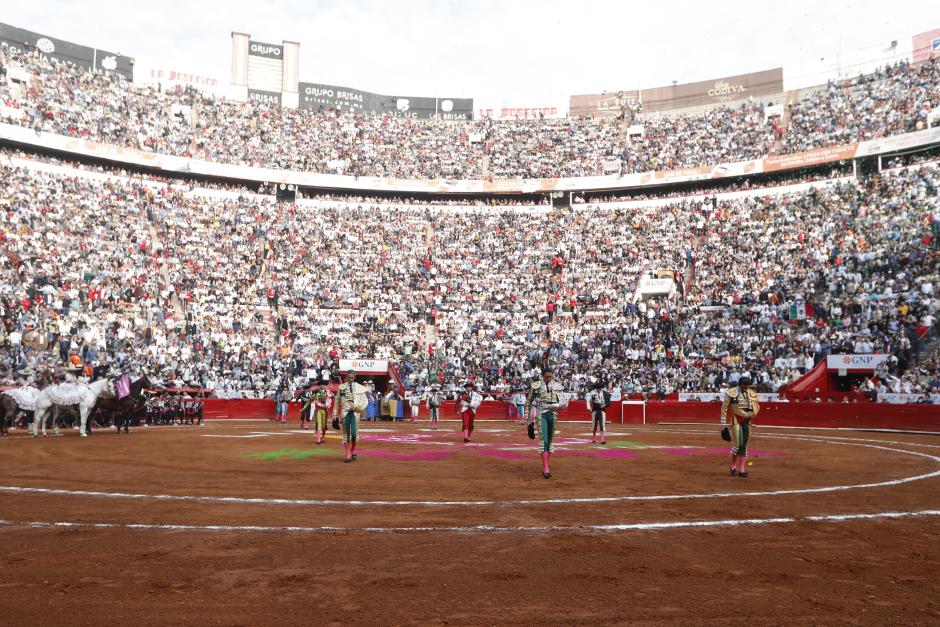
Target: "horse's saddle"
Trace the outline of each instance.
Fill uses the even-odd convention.
[[[70,383],[61,383],[63,384],[54,385],[47,388],[49,397],[52,402],[58,405],[73,405],[80,404],[85,397],[89,390],[88,384]]]
[[[35,401],[39,393],[39,389],[29,385],[16,388],[7,389],[5,393],[9,396],[16,402],[20,409],[27,411],[33,411],[34,407]]]

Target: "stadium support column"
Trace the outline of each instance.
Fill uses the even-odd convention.
[[[292,41],[282,40],[283,47],[282,84],[282,107],[297,108],[299,103],[299,43]]]
[[[243,101],[247,100],[248,96],[248,63],[249,43],[250,35],[246,33],[232,32],[232,60],[231,83],[231,92],[229,96],[235,99]]]

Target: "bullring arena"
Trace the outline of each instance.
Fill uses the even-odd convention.
[[[129,437],[104,430],[81,442],[74,431],[42,440],[18,433],[1,442],[6,471],[1,485],[4,591],[0,605],[28,623],[65,615],[81,621],[156,624],[212,618],[229,625],[305,620],[345,622],[352,611],[360,621],[394,623],[437,623],[594,622],[743,622],[768,610],[798,623],[839,622],[924,624],[937,621],[937,518],[940,514],[940,444],[933,435],[759,427],[751,454],[750,479],[729,478],[716,424],[611,425],[606,446],[591,443],[590,423],[562,422],[552,482],[537,473],[534,445],[515,421],[480,421],[472,443],[465,445],[456,422],[444,422],[437,432],[424,423],[364,423],[359,461],[347,466],[335,431],[318,447],[309,431],[260,420],[217,421],[202,426],[135,429]],[[728,599],[715,591],[746,578],[744,598]]]
[[[170,0],[157,4],[9,3],[2,16],[42,32],[0,22],[0,625],[747,625],[940,625],[940,27],[919,33],[936,6],[792,2],[773,11],[749,2],[668,2],[646,7],[596,0],[489,3],[284,2],[196,4]],[[217,25],[219,15],[254,32]]]

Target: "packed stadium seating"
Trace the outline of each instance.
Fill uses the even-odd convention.
[[[772,391],[798,377],[828,352],[890,352],[884,390],[919,392],[940,389],[940,373],[918,334],[935,325],[940,168],[934,163],[893,171],[864,183],[820,183],[802,192],[753,191],[742,198],[709,202],[667,199],[642,208],[619,202],[577,205],[569,211],[542,206],[456,207],[317,199],[277,204],[271,197],[87,172],[7,157],[0,168],[3,245],[4,372],[9,376],[76,351],[87,361],[110,361],[135,370],[145,366],[172,382],[247,394],[264,394],[286,380],[302,386],[309,368],[326,369],[336,356],[395,358],[410,385],[439,380],[451,387],[474,376],[493,394],[523,385],[547,359],[578,392],[599,376],[623,393],[715,390],[732,372],[746,367],[756,373],[761,390]],[[642,273],[661,269],[673,271],[680,288],[673,296],[636,300],[635,295]]]
[[[97,139],[101,141],[171,155],[191,156],[228,164],[244,164],[311,172],[414,179],[463,179],[581,177],[602,174],[607,163],[616,162],[623,173],[712,165],[886,136],[926,127],[928,114],[940,99],[940,62],[934,60],[915,66],[902,63],[851,81],[833,83],[792,104],[787,123],[765,114],[765,103],[753,99],[686,115],[642,116],[643,134],[631,138],[626,119],[585,117],[572,119],[447,121],[357,115],[329,110],[274,108],[263,104],[234,102],[188,88],[167,92],[133,83],[115,73],[93,73],[35,54],[22,54],[0,46],[0,66],[17,66],[32,77],[24,94],[1,93],[5,121],[53,133]]]
[[[854,176],[851,162],[776,176],[769,190],[753,189],[750,177],[664,191],[637,189],[578,194],[571,209],[496,196],[451,200],[318,194],[291,204],[231,183],[169,182],[98,166],[55,165],[39,154],[0,153],[2,262],[3,372],[9,379],[76,352],[86,362],[109,361],[128,369],[151,369],[174,384],[216,389],[220,395],[265,395],[281,384],[303,385],[311,371],[335,370],[336,356],[394,359],[410,387],[440,381],[451,391],[466,378],[477,378],[492,395],[523,387],[545,362],[554,364],[576,393],[600,377],[622,394],[714,391],[738,370],[752,370],[764,392],[773,392],[798,378],[828,353],[890,353],[880,378],[881,392],[940,392],[940,372],[932,354],[922,354],[936,325],[937,238],[940,227],[940,166],[930,161],[867,178]],[[780,116],[770,116],[766,102],[752,99],[684,113],[526,120],[437,121],[235,102],[188,87],[167,91],[132,83],[114,72],[91,72],[1,44],[0,73],[30,76],[24,87],[0,83],[0,122],[169,155],[306,172],[414,179],[483,179],[581,177],[602,174],[615,162],[623,173],[714,165],[884,137],[924,129],[940,97],[940,61],[895,64],[868,75],[807,90]],[[672,276],[674,292],[640,299],[642,278]]]
[[[789,129],[783,138],[783,152],[791,152],[878,138],[927,128],[928,115],[940,101],[940,63],[934,60],[915,66],[904,64],[886,67],[873,74],[842,82],[834,83],[793,105]]]

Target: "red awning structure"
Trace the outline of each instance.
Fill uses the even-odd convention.
[[[829,391],[829,373],[826,360],[821,360],[815,367],[798,380],[781,388],[778,392],[785,397],[800,397],[809,396],[826,398]]]

